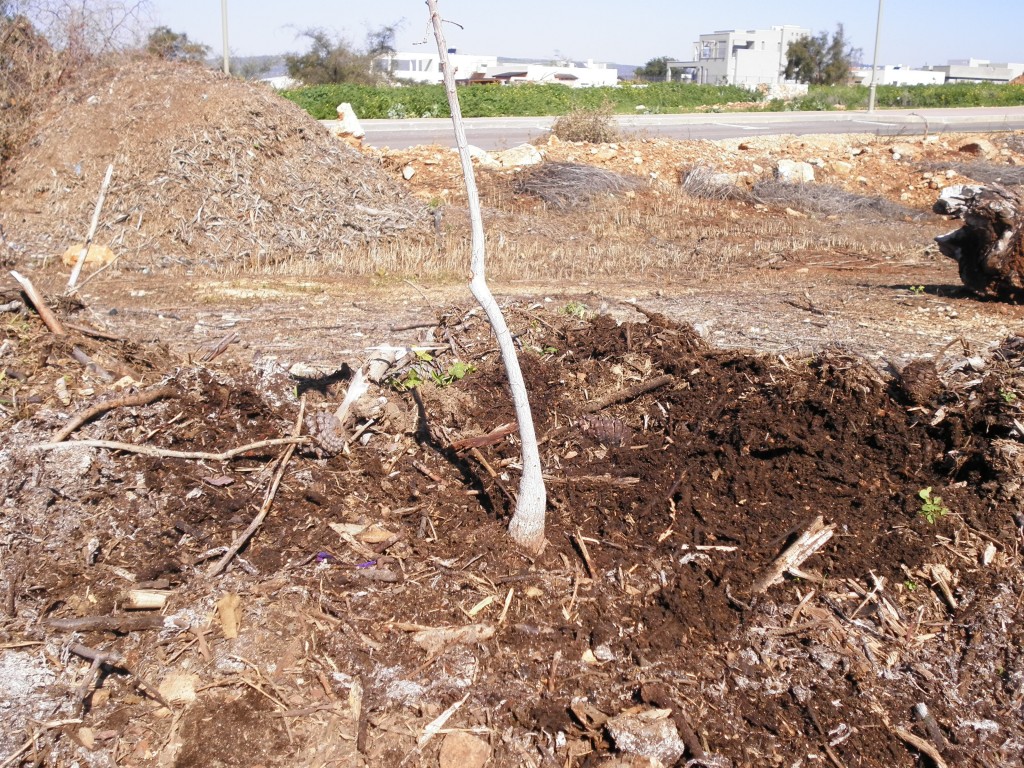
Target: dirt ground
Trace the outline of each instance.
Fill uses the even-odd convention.
[[[868,137],[779,138],[746,144],[628,141],[612,146],[546,144],[546,158],[643,176],[650,189],[565,212],[510,194],[501,173],[482,179],[489,237],[499,253],[527,240],[538,255],[578,236],[583,248],[633,248],[665,254],[666,265],[641,271],[581,269],[576,278],[495,281],[519,348],[539,436],[548,494],[546,548],[535,557],[515,549],[505,532],[519,484],[519,448],[496,344],[463,282],[418,272],[346,274],[203,269],[188,253],[114,266],[88,280],[77,300],[59,299],[69,269],[37,256],[39,220],[6,214],[7,262],[41,287],[68,332],[54,335],[5,276],[0,293],[0,676],[0,766],[800,766],[1024,766],[1021,542],[1024,535],[1024,335],[1020,307],[974,297],[930,239],[958,225],[928,211],[941,185],[965,180],[962,147],[981,141],[989,162],[1014,170],[1021,161],[1019,136],[946,136],[879,143]],[[653,228],[636,211],[674,200],[680,173],[696,164],[751,177],[781,158],[819,161],[820,178],[905,205],[907,216],[848,219],[741,200],[680,200],[678,232]],[[446,150],[421,148],[364,155],[361,190],[444,203],[445,244],[466,237],[457,166]],[[342,442],[323,431],[359,368],[395,360],[348,415]],[[744,255],[714,262],[696,252],[700,236],[709,254],[727,242]],[[26,199],[15,182],[6,199]]]

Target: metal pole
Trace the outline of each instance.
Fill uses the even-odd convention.
[[[877,70],[879,47],[883,10],[883,4],[884,0],[879,0],[876,27],[876,32],[869,95],[868,113],[874,112],[875,105]]]
[[[221,0],[222,20],[222,35],[223,57],[223,69],[224,73],[230,75],[230,65],[228,43],[228,21],[227,0]]]

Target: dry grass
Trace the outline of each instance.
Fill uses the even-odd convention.
[[[559,117],[553,122],[551,131],[559,139],[565,141],[597,143],[611,143],[621,140],[621,133],[614,118],[614,110],[612,105],[607,103],[597,108],[576,108],[567,114]]]
[[[854,193],[833,185],[815,183],[799,184],[764,178],[749,189],[735,185],[723,179],[722,175],[702,165],[684,170],[681,174],[680,187],[684,194],[700,199],[725,201],[732,200],[791,209],[828,216],[868,218],[901,219],[919,215],[908,208],[879,196],[871,196]]]
[[[1004,145],[1013,152],[1020,154],[1024,154],[1024,132],[1014,132],[1005,135],[1001,135]]]
[[[891,219],[899,219],[917,214],[906,207],[890,201],[882,197],[857,194],[832,185],[815,183],[803,184],[787,183],[772,179],[766,179],[756,183],[750,193],[752,199],[763,204],[788,207],[804,212],[840,216],[850,216]]]
[[[611,196],[635,189],[642,183],[637,176],[628,176],[589,165],[573,163],[553,163],[536,166],[516,176],[513,185],[514,192],[539,198],[552,207],[562,211],[585,206],[599,196]]]
[[[610,280],[620,284],[677,280],[709,280],[751,269],[759,283],[770,280],[773,269],[783,265],[815,264],[820,265],[916,259],[930,238],[915,222],[894,219],[883,223],[852,217],[832,219],[797,219],[773,210],[753,210],[749,204],[726,200],[695,199],[668,187],[638,190],[632,198],[597,197],[585,214],[547,208],[529,199],[511,195],[508,185],[483,185],[488,276],[499,281],[581,283]],[[464,210],[447,208],[439,237],[394,237],[349,248],[318,260],[295,258],[274,263],[240,262],[225,265],[217,274],[236,276],[367,276],[386,281],[409,277],[437,282],[466,281],[470,259],[469,221]]]
[[[986,161],[972,161],[968,162],[932,163],[922,166],[923,170],[930,170],[937,171],[952,170],[963,176],[984,184],[1000,184],[1004,186],[1019,186],[1024,185],[1024,166],[1014,166]]]
[[[684,194],[694,198],[712,200],[749,200],[749,196],[746,191],[731,183],[724,181],[721,176],[712,169],[706,166],[696,166],[691,168],[684,169],[680,174],[680,186]]]

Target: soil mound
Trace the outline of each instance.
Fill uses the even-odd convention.
[[[61,90],[39,118],[33,139],[12,161],[2,194],[0,222],[20,258],[53,257],[84,238],[108,162],[114,164],[114,174],[95,240],[135,265],[194,264],[259,264],[297,258],[319,260],[341,252],[348,246],[418,227],[421,210],[392,179],[358,151],[338,141],[299,108],[264,88],[191,65],[142,59],[88,73]]]
[[[312,379],[265,357],[251,370],[217,363],[174,365],[163,350],[80,333],[57,344],[28,316],[6,328],[10,385],[3,417],[0,535],[6,618],[0,619],[0,648],[9,649],[0,700],[11,726],[0,738],[0,754],[13,754],[40,710],[53,721],[35,743],[58,763],[98,765],[117,752],[134,765],[253,764],[436,765],[443,740],[424,736],[447,707],[448,728],[481,735],[498,766],[592,765],[645,739],[672,765],[791,766],[825,751],[833,765],[912,766],[923,745],[953,765],[1019,765],[1021,722],[1020,420],[1022,338],[1010,338],[986,360],[945,362],[907,406],[911,370],[894,386],[872,368],[834,350],[799,361],[716,349],[687,326],[643,309],[632,322],[517,305],[507,309],[531,392],[549,490],[548,548],[535,560],[514,551],[503,528],[514,503],[519,450],[502,426],[514,417],[490,331],[478,311],[452,307],[391,372],[392,383],[357,405],[349,449],[325,458],[304,445],[267,444],[342,397],[350,367]],[[261,507],[272,510],[224,572],[210,568]],[[73,344],[140,389],[120,391],[74,360]],[[788,557],[810,528],[833,534],[804,559]],[[123,610],[139,591],[166,601],[165,612]],[[87,662],[99,653],[118,663],[94,679]],[[227,748],[208,735],[246,733]],[[924,704],[934,727],[911,720]],[[60,450],[38,444],[68,439]],[[221,450],[250,446],[224,459]]]

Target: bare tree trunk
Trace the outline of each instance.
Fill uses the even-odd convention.
[[[965,222],[960,229],[935,238],[941,252],[958,262],[960,277],[965,286],[983,295],[1019,303],[1024,301],[1024,204],[1015,192],[997,185],[985,186],[964,185],[946,188],[935,205],[936,212],[959,217]]]
[[[519,427],[523,468],[515,512],[509,526],[510,536],[523,548],[536,552],[543,546],[545,529],[546,491],[542,476],[539,452],[528,396],[513,340],[503,315],[487,284],[485,276],[485,244],[481,208],[455,84],[436,0],[426,0],[437,45],[461,163],[465,181],[472,228],[471,291],[483,309],[496,336],[508,379]]]

